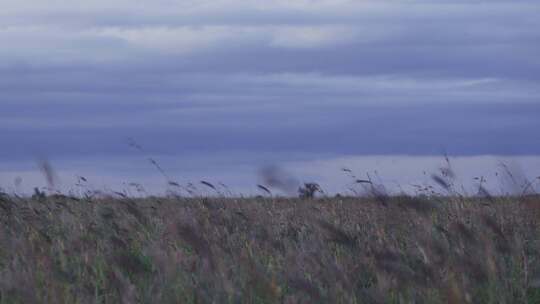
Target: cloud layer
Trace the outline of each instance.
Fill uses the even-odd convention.
[[[540,65],[540,4],[536,1],[360,1],[338,0],[286,1],[276,0],[150,1],[98,0],[82,3],[54,0],[28,2],[1,0],[0,25],[0,124],[1,158],[9,162],[27,163],[39,158],[110,160],[134,155],[125,142],[128,137],[136,138],[150,155],[181,158],[205,156],[197,165],[203,173],[207,161],[226,154],[234,161],[265,154],[268,159],[249,163],[254,167],[269,162],[306,160],[346,155],[439,154],[446,152],[457,155],[540,155],[539,121]]]

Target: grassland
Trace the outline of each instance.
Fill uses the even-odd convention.
[[[135,199],[118,197],[78,199],[59,195],[25,198],[2,195],[0,201],[0,303],[540,303],[540,198],[536,196],[495,198],[426,197],[358,198],[346,197],[310,199],[263,198],[153,198]]]

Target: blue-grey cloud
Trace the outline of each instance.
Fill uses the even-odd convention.
[[[84,5],[63,0],[50,0],[31,4],[8,0],[0,15],[0,136],[2,159],[25,162],[44,156],[61,159],[88,158],[106,161],[117,157],[137,155],[125,144],[128,137],[136,138],[146,147],[148,154],[182,158],[204,156],[208,160],[227,154],[232,159],[254,159],[245,166],[259,166],[269,162],[292,161],[302,154],[306,160],[344,155],[438,154],[477,155],[481,154],[528,155],[540,154],[539,128],[540,34],[540,4],[536,1],[386,1],[249,1],[225,0],[134,3],[130,1],[93,1]],[[265,155],[268,161],[257,159],[255,155]],[[196,163],[204,171],[204,160]]]

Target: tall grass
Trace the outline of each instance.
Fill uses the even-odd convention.
[[[31,198],[0,192],[0,303],[335,303],[540,303],[540,197],[532,191],[532,183],[519,184],[507,168],[506,173],[514,187],[519,188],[516,195],[494,196],[484,188],[485,177],[478,177],[478,194],[466,195],[458,190],[450,161],[431,177],[435,185],[419,185],[415,196],[391,195],[368,174],[363,179],[348,168],[341,170],[351,178],[350,196],[341,194],[330,198],[316,182],[301,183],[276,166],[261,169],[262,184],[256,186],[265,196],[237,199],[227,185],[203,180],[196,184],[183,185],[171,179],[153,157],[147,160],[163,175],[169,188],[167,195],[162,197],[149,196],[142,185],[130,182],[122,191],[99,191],[91,188],[86,177],[77,176],[77,191],[65,196],[56,189],[56,173],[47,161],[40,162],[40,168],[48,184],[44,190],[36,188]],[[144,149],[132,140],[130,145],[142,153]],[[274,190],[289,194],[289,198],[276,196]]]
[[[115,197],[70,197],[59,195],[37,195],[32,198],[15,197],[2,194],[0,200],[0,303],[540,303],[540,197],[532,195],[509,197],[408,196],[313,198],[298,199],[269,197],[239,199],[220,197],[203,198],[165,197],[131,198],[125,194]]]

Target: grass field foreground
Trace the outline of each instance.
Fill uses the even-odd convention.
[[[0,201],[0,303],[540,303],[540,201],[539,196],[493,198],[425,197],[359,198],[345,197],[310,199],[266,198],[146,198],[142,199],[110,198],[77,199],[59,195],[25,198],[2,195]]]

